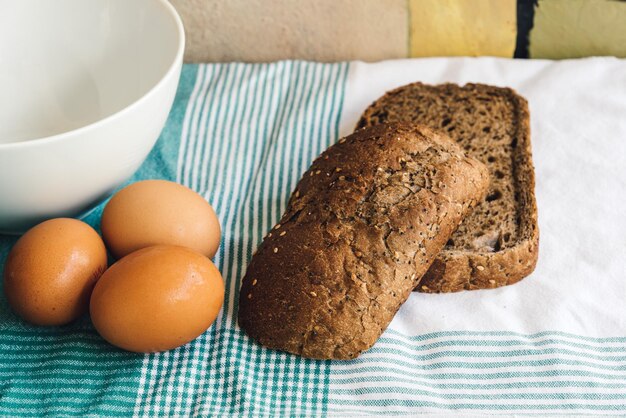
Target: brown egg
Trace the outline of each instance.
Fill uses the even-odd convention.
[[[212,258],[218,249],[221,234],[219,222],[211,205],[198,194],[189,188],[173,182],[161,180],[146,180],[129,185],[115,194],[105,208],[102,216],[101,227],[104,240],[108,248],[116,258],[120,258],[136,250],[158,244],[177,245],[186,247]]]
[[[107,255],[103,241],[94,229],[85,223],[75,219],[59,218],[46,221],[27,231],[17,242],[8,255],[4,272],[4,291],[10,306],[23,319],[36,325],[61,325],[66,324],[80,317],[86,311],[93,286],[107,267]]]
[[[95,287],[91,298],[90,311],[93,324],[102,337],[113,345],[133,352],[154,352],[172,349],[193,340],[201,334],[213,323],[221,308],[224,297],[224,284],[219,271],[208,258],[187,248],[176,246],[159,245],[142,249],[132,253],[112,265],[103,275]]]

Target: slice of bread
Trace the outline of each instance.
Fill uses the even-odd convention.
[[[357,129],[382,123],[401,122],[424,125],[447,133],[471,156],[486,164],[489,170],[491,183],[488,195],[462,223],[449,240],[445,248],[423,278],[416,290],[424,292],[449,292],[497,287],[516,283],[534,270],[538,255],[539,232],[537,225],[537,210],[534,192],[534,169],[532,164],[528,106],[526,100],[511,89],[478,84],[468,84],[462,87],[455,84],[430,85],[414,83],[390,91],[367,108],[357,125]]]
[[[372,346],[386,328],[471,207],[485,197],[489,182],[487,168],[475,159],[468,158],[450,138],[425,127],[394,125],[380,125],[355,132],[327,149],[312,165],[299,182],[280,221],[264,239],[250,263],[242,282],[238,311],[239,324],[249,336],[268,347],[318,359],[351,359]]]

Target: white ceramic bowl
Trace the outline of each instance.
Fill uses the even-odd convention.
[[[92,208],[135,172],[153,147],[164,125],[174,98],[180,74],[184,45],[184,33],[181,21],[173,7],[165,0],[0,0],[0,172],[0,232],[20,232],[45,219],[60,216],[76,216]]]

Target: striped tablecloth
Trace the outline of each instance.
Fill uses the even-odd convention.
[[[201,193],[216,209],[225,233],[215,261],[226,281],[225,307],[214,325],[195,341],[171,352],[143,355],[124,352],[107,345],[96,333],[87,317],[68,327],[34,328],[18,320],[0,297],[0,416],[78,415],[139,416],[317,416],[437,414],[519,413],[556,414],[626,414],[626,219],[626,122],[626,63],[613,59],[555,63],[483,59],[435,59],[373,64],[282,62],[267,64],[185,65],[172,112],[155,148],[133,179],[160,178],[175,180]],[[246,264],[265,232],[279,219],[291,191],[314,157],[353,127],[359,112],[384,90],[414,80],[430,81],[480,81],[516,87],[530,99],[542,239],[538,271],[518,285],[501,289],[453,295],[413,295],[374,348],[352,362],[314,361],[264,349],[249,339],[236,325],[238,291]],[[15,239],[0,236],[0,266]],[[97,228],[102,206],[85,218]]]

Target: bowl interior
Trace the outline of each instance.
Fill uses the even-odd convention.
[[[3,3],[3,10],[0,14],[0,54],[3,63],[0,70],[0,144],[32,140],[66,132],[94,123],[121,110],[136,101],[157,84],[167,72],[176,56],[180,39],[178,28],[164,0],[57,0],[53,1],[22,0]]]

